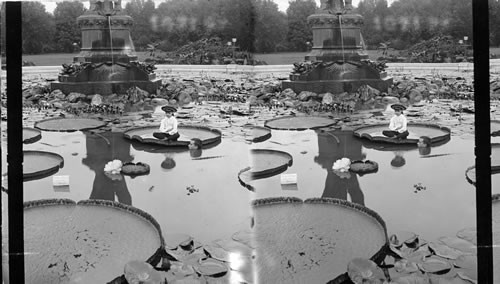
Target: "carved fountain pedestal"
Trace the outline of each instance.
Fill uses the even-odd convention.
[[[136,86],[153,94],[161,85],[161,80],[156,78],[154,64],[146,64],[138,61],[130,34],[130,28],[133,24],[133,20],[130,16],[123,14],[120,5],[120,1],[100,0],[91,0],[90,9],[77,19],[77,23],[81,29],[82,33],[81,51],[72,64],[63,64],[63,69],[58,78],[58,82],[51,83],[51,90],[59,89],[66,94],[73,92],[88,94],[108,95],[113,93],[120,94],[124,93],[130,88]]]
[[[313,34],[313,46],[311,51],[305,58],[305,62],[295,64],[294,71],[290,75],[290,79],[282,82],[282,89],[292,88],[297,94],[303,91],[311,91],[317,93],[338,93],[356,91],[361,85],[369,85],[381,91],[386,91],[393,82],[392,78],[378,68],[376,64],[370,62],[363,48],[362,38],[360,30],[363,24],[363,17],[358,14],[350,13],[350,10],[331,10],[323,6],[317,13],[308,17],[308,23],[312,26]]]

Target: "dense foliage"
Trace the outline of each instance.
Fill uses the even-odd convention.
[[[131,31],[136,50],[145,50],[153,44],[157,50],[173,51],[189,43],[206,38],[217,37],[232,44],[232,38],[236,39],[237,50],[253,52],[304,51],[312,39],[311,29],[306,20],[318,8],[315,0],[290,0],[287,12],[278,11],[278,5],[271,0],[165,0],[156,6],[154,0],[131,0],[126,2],[124,9],[127,14],[133,17],[135,23]],[[376,48],[382,45],[398,49],[405,49],[421,41],[426,40],[442,35],[451,36],[456,41],[468,37],[466,44],[472,43],[472,0],[396,0],[389,6],[387,0],[362,0],[354,11],[364,16],[365,22],[362,32],[365,42],[369,48]],[[22,1],[23,51],[27,54],[50,52],[70,52],[74,50],[74,43],[79,44],[80,31],[76,25],[76,18],[86,10],[80,1],[59,1],[53,14],[47,12],[42,2]],[[492,46],[500,46],[500,1],[490,0],[490,41]],[[5,31],[2,23],[2,49],[5,45]],[[4,18],[4,7],[2,6],[2,22]]]

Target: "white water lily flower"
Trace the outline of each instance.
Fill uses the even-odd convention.
[[[332,168],[334,171],[345,172],[349,171],[351,163],[350,159],[346,158],[343,158],[338,160],[334,163]]]
[[[104,170],[106,172],[108,172],[112,174],[118,174],[122,171],[121,170],[123,163],[119,160],[114,160],[109,162],[105,165]]]

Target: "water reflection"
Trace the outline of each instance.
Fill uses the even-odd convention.
[[[123,133],[119,132],[108,132],[98,133],[84,132],[85,136],[87,157],[82,159],[82,163],[90,168],[95,174],[92,190],[89,199],[101,199],[115,201],[116,196],[117,201],[128,205],[132,205],[132,200],[125,180],[122,174],[111,175],[104,172],[105,165],[110,161],[117,159],[124,163],[133,161],[133,157],[130,153],[130,143],[123,137]]]
[[[353,135],[353,131],[336,130],[331,132],[316,131],[318,138],[318,146],[319,152],[318,156],[314,157],[314,161],[327,171],[327,175],[324,190],[322,196],[347,200],[347,195],[349,195],[352,202],[364,205],[364,196],[358,181],[358,174],[352,172],[340,173],[332,169],[333,165],[337,160],[345,157],[351,160],[363,160],[366,156],[362,151],[362,142]]]

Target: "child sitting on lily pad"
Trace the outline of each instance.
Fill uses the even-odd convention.
[[[162,119],[160,124],[159,131],[152,133],[154,137],[161,140],[172,141],[176,141],[179,137],[178,128],[178,124],[177,120],[173,114],[176,112],[176,108],[172,106],[163,106],[162,109],[165,113],[165,118]]]
[[[409,133],[407,129],[407,120],[405,116],[401,113],[406,109],[406,107],[400,104],[394,104],[390,106],[395,112],[394,116],[390,119],[389,130],[384,130],[382,133],[383,135],[391,138],[404,139],[409,135]]]

